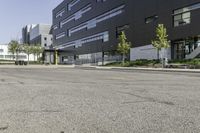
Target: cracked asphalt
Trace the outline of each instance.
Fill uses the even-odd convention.
[[[14,68],[0,68],[0,133],[200,133],[200,75],[195,73],[191,74],[187,73],[167,73],[134,71],[90,70],[66,68]]]

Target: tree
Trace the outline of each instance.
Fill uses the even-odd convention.
[[[44,49],[45,48],[43,48],[39,45],[36,46],[36,51],[37,59],[39,59],[40,58],[42,53],[43,53]]]
[[[24,53],[26,53],[28,57],[28,65],[29,63],[29,57],[31,53],[32,55],[32,46],[28,45],[29,44],[25,44],[24,43],[23,48]]]
[[[131,47],[131,43],[127,41],[127,36],[126,38],[125,32],[121,32],[121,34],[119,36],[119,41],[118,45],[117,50],[121,55],[122,53],[122,63],[124,66],[125,60],[125,58],[129,52]]]
[[[11,40],[10,44],[9,42],[8,50],[13,56],[13,60],[16,59],[17,61],[17,55],[20,49],[20,47],[18,41],[14,40]]]
[[[34,46],[32,46],[31,50],[34,55],[34,62],[35,60],[35,56],[37,56],[37,60],[40,56],[42,52],[43,54],[44,49],[38,44]]]
[[[157,57],[159,60],[159,53],[162,49],[163,47],[165,51],[166,48],[169,48],[170,46],[168,39],[167,30],[164,26],[163,24],[158,24],[157,28],[156,29],[156,36],[155,40],[152,41],[152,45],[156,48],[158,52],[156,53],[158,54]],[[162,64],[164,67],[163,56],[166,56],[162,54],[162,53],[161,51]]]
[[[37,51],[37,47],[33,45],[31,47],[31,51],[34,56],[34,61],[36,61],[35,56],[36,58]]]
[[[22,54],[23,49],[23,45],[19,44],[18,43],[17,49],[17,53],[16,51],[17,57],[16,59],[18,60],[18,56],[21,52]]]

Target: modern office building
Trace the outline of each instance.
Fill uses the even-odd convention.
[[[51,29],[51,25],[47,24],[39,24],[35,25],[32,29],[31,27],[30,34],[30,44],[39,44],[43,47],[47,47],[52,45],[52,38]]]
[[[193,58],[198,57],[200,53],[200,28],[199,24],[200,20],[200,0],[65,0],[53,10],[53,27],[52,31],[53,35],[53,43],[54,47],[62,52],[60,54],[61,62],[65,59],[81,59],[90,58],[95,60],[104,56],[108,57],[117,55],[116,49],[118,42],[118,35],[124,30],[128,39],[132,44],[130,55],[131,60],[140,59],[157,59],[157,51],[152,47],[151,42],[155,37],[155,29],[158,24],[164,24],[167,29],[171,46],[167,51],[168,58],[176,59]]]
[[[26,26],[22,29],[22,43],[25,43],[31,45],[38,45],[38,44],[45,48],[46,49],[50,49],[48,48],[52,47],[52,38],[53,40],[51,30],[52,28],[50,24],[31,24]],[[53,62],[53,53],[49,52],[45,52],[44,55],[45,53],[44,57],[45,55],[45,61],[48,62]]]
[[[52,38],[51,29],[51,25],[47,24],[31,24],[29,25],[25,25],[27,26],[23,27],[22,32],[22,43],[31,44],[41,44],[42,47],[46,47],[52,45]]]
[[[30,44],[30,33],[31,29],[32,29],[37,25],[33,24],[29,24],[31,25],[27,25],[22,28],[22,43],[26,44]]]

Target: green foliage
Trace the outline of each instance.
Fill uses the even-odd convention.
[[[159,60],[153,60],[139,59],[141,60],[132,61],[128,61],[123,64],[120,62],[115,62],[107,64],[106,66],[110,66],[123,67],[130,67],[145,66],[154,66],[154,65],[159,63]]]
[[[19,45],[17,41],[13,40],[9,43],[8,50],[8,52],[12,53],[14,55],[17,51]]]
[[[127,39],[125,33],[126,32],[121,32],[121,35],[119,35],[119,41],[118,45],[117,50],[121,55],[122,53],[122,59],[123,57],[122,62],[124,66],[125,60],[126,55],[129,53],[131,47],[131,43],[127,41]]]
[[[120,62],[113,62],[106,65],[106,66],[121,67],[162,67],[159,65],[160,61],[158,60],[152,60],[142,59],[138,59],[140,60],[132,61],[128,61],[123,64]],[[169,63],[172,64],[180,64],[180,66],[178,65],[173,66],[172,68],[182,68],[183,65],[189,66],[187,67],[192,69],[196,68],[194,69],[200,69],[200,59],[196,58],[198,59],[182,60],[170,60]]]
[[[28,55],[32,53],[32,46],[28,45],[29,44],[24,44],[23,47],[23,52],[27,54]]]
[[[189,59],[177,60],[173,60],[169,61],[169,63],[182,64],[195,65],[200,65],[200,59],[196,58],[198,59]]]
[[[25,44],[23,46],[23,52],[27,54],[29,59],[29,55],[32,54],[34,55],[34,59],[35,61],[35,57],[36,55],[39,60],[41,54],[43,53],[44,49],[45,48],[42,48],[39,44],[35,45],[31,45]]]
[[[127,41],[127,39],[125,33],[126,32],[122,32],[120,36],[119,34],[119,41],[117,51],[121,54],[125,55],[128,54],[131,47],[131,43]]]
[[[14,55],[13,60],[15,58],[16,54],[23,52],[22,51],[22,45],[19,44],[18,41],[14,40],[10,40],[12,41],[8,44],[8,52],[12,53]]]
[[[36,55],[38,59],[43,52],[44,51],[44,47],[43,49],[38,43],[37,45],[31,46],[31,51],[33,55],[34,53],[34,59],[35,61],[35,57]]]
[[[157,49],[160,51],[162,48],[169,48],[170,46],[168,39],[167,30],[164,26],[163,24],[159,24],[157,28],[156,29],[156,36],[155,40],[152,41],[152,45]]]

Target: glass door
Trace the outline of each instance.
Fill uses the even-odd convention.
[[[175,59],[184,59],[185,57],[185,50],[186,52],[185,42],[183,41],[177,41],[179,42],[175,42],[174,45],[174,55]]]

